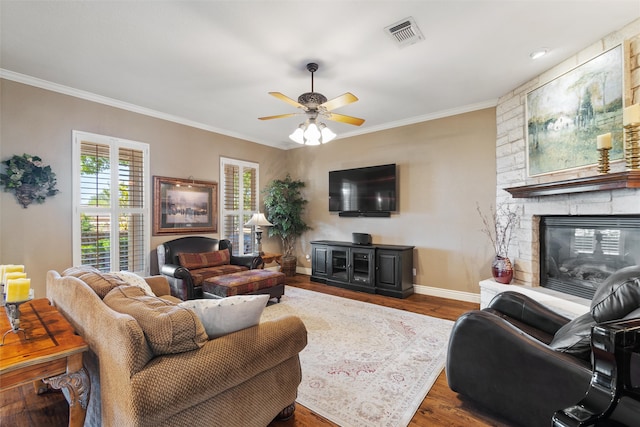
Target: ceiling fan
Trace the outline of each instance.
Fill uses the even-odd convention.
[[[315,123],[317,118],[325,118],[329,120],[360,126],[365,120],[360,118],[334,113],[331,111],[359,100],[357,97],[349,92],[327,101],[327,98],[322,94],[314,92],[313,75],[318,69],[318,63],[308,63],[306,67],[311,74],[311,92],[304,93],[298,97],[298,102],[279,92],[269,92],[269,94],[287,103],[303,110],[308,117],[310,122]],[[267,120],[292,117],[302,114],[298,112],[258,118],[261,120]]]

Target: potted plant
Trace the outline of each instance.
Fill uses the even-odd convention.
[[[297,238],[310,228],[302,218],[305,206],[308,202],[302,195],[301,190],[306,184],[299,180],[293,180],[288,173],[284,180],[277,179],[270,182],[263,190],[265,207],[267,219],[274,225],[268,229],[268,236],[279,236],[282,242],[283,254],[281,263],[283,272],[288,276],[295,276],[296,258],[293,254]]]
[[[486,217],[477,205],[477,209],[483,222],[484,227],[482,231],[488,236],[495,250],[495,255],[492,264],[492,273],[494,280],[500,283],[508,284],[512,281],[514,272],[512,264],[508,256],[509,247],[513,236],[514,229],[518,226],[520,218],[517,211],[517,207],[504,203],[497,205],[496,209],[491,208],[490,212],[491,218]]]

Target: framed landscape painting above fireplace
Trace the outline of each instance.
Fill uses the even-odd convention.
[[[618,45],[547,83],[526,94],[527,146],[527,167],[529,176],[541,175],[593,165],[597,163],[599,155],[596,147],[597,135],[612,133],[612,149],[608,152],[611,162],[623,158],[623,130],[622,121],[623,99],[623,46]]]
[[[212,182],[154,176],[154,190],[153,207],[154,211],[153,230],[154,235],[170,234],[203,233],[217,233],[217,182]]]

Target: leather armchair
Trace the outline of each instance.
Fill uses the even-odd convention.
[[[591,333],[594,326],[610,321],[640,318],[640,265],[620,270],[612,275],[596,291],[589,312],[572,320],[566,318],[522,294],[515,292],[505,292],[496,296],[486,309],[465,313],[455,322],[450,338],[446,366],[446,373],[449,385],[452,390],[477,403],[516,425],[536,427],[550,425],[555,412],[573,405],[585,396],[593,376],[591,344]]]
[[[232,243],[228,240],[219,240],[212,238],[200,236],[190,236],[167,241],[157,246],[158,267],[160,274],[166,277],[169,282],[172,295],[183,300],[203,298],[201,285],[193,276],[192,271],[180,265],[179,253],[204,253],[227,249],[232,255]],[[230,265],[242,267],[246,269],[254,269],[262,266],[262,258],[258,256],[230,256]]]

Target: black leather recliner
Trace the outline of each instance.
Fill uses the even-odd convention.
[[[203,297],[202,292],[201,284],[196,284],[189,269],[180,265],[179,256],[180,253],[204,253],[227,249],[232,254],[232,245],[230,241],[225,239],[220,241],[216,239],[202,236],[188,236],[165,242],[157,247],[158,266],[160,274],[164,275],[168,279],[171,289],[171,294],[176,297],[185,300],[198,299]],[[237,266],[241,266],[247,269],[255,269],[259,267],[263,264],[261,256],[236,256],[230,255],[230,265]]]
[[[591,334],[593,326],[616,320],[640,318],[640,265],[620,270],[609,277],[595,293],[589,312],[572,320],[567,319],[525,295],[511,291],[498,294],[485,309],[468,312],[457,319],[450,336],[446,366],[446,375],[451,389],[517,425],[534,427],[551,425],[554,412],[579,403],[589,388],[593,373],[591,361]]]

